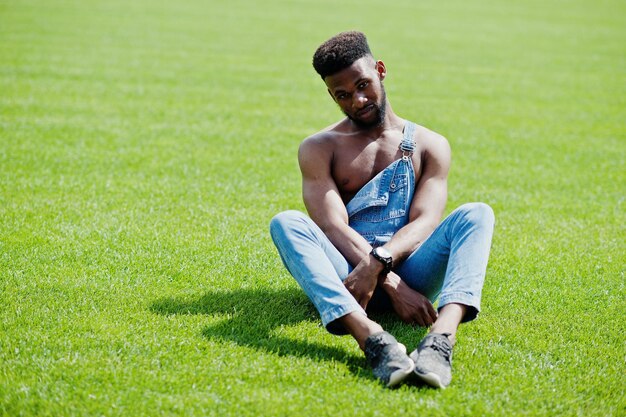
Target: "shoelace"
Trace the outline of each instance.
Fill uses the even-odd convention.
[[[438,351],[441,352],[447,361],[450,361],[451,353],[452,353],[452,349],[449,343],[450,342],[446,343],[442,338],[437,337],[433,337],[429,346]],[[447,337],[447,333],[446,335],[446,339]]]
[[[383,341],[384,336],[382,335],[377,335],[367,342],[366,341],[366,346],[365,353],[367,358],[371,365],[379,359],[380,354],[386,345]]]

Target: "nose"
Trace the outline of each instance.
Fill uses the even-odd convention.
[[[352,97],[354,97],[353,104],[354,108],[359,109],[363,108],[367,103],[368,101],[367,97],[362,93],[357,93]]]

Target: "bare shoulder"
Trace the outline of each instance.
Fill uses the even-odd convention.
[[[428,165],[436,165],[442,168],[446,171],[449,169],[451,158],[451,150],[448,140],[443,136],[425,127],[418,125],[414,136],[423,161]]]
[[[301,163],[304,161],[313,157],[320,157],[326,154],[332,155],[333,142],[332,135],[324,131],[321,131],[310,136],[304,139],[299,146],[298,157]]]
[[[306,138],[300,144],[298,156],[302,164],[302,159],[308,159],[315,156],[320,157],[326,156],[332,158],[335,149],[339,138],[344,134],[345,134],[342,122],[337,122]]]
[[[426,150],[442,150],[449,149],[449,144],[446,138],[442,135],[427,128],[423,126],[417,125],[416,131],[414,137],[418,145],[422,148]]]
[[[304,139],[299,146],[298,157],[299,164],[303,174],[323,171],[330,172],[333,157],[338,139],[341,134],[341,128],[337,128],[341,123],[336,123]]]

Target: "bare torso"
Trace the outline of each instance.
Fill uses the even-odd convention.
[[[330,173],[336,185],[343,202],[347,203],[364,185],[393,162],[402,156],[399,146],[403,138],[404,120],[400,119],[397,124],[380,132],[351,131],[349,124],[341,122],[314,136],[319,145],[327,149],[330,157]],[[412,159],[417,179],[421,171],[421,156],[424,149],[424,137],[428,135],[428,130],[419,126],[414,137],[417,146]]]

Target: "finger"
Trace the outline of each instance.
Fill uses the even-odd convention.
[[[429,310],[428,312],[430,317],[432,321],[433,322],[437,320],[438,316],[437,312],[432,305],[433,304],[429,304],[428,309]]]
[[[427,325],[425,321],[423,316],[419,314],[416,314],[414,318],[414,322],[421,327],[426,327]]]
[[[424,307],[421,311],[421,317],[422,324],[420,324],[424,327],[427,327],[433,324],[436,318],[437,317],[433,318],[432,314],[433,310],[431,305],[429,304],[424,306]]]

